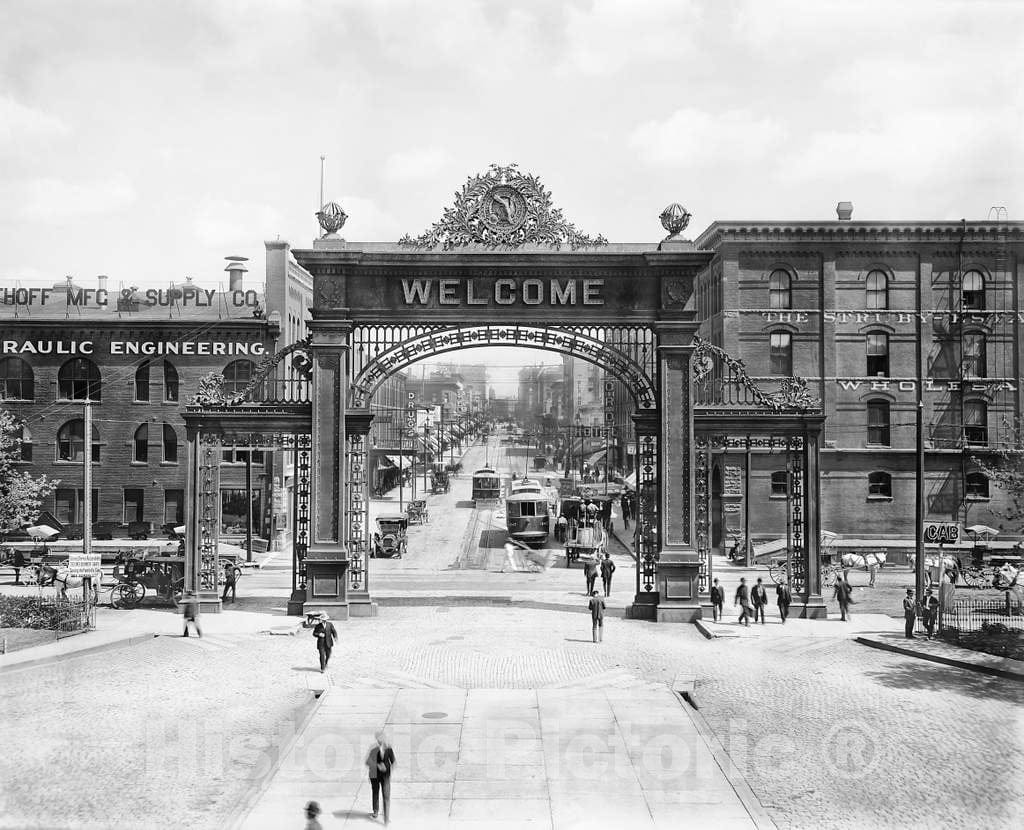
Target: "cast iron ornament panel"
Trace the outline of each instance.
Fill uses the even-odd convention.
[[[454,205],[445,208],[441,219],[425,232],[414,238],[407,234],[398,241],[400,245],[421,249],[440,248],[447,250],[477,244],[490,248],[516,248],[526,244],[551,245],[557,249],[566,243],[572,250],[608,244],[604,236],[591,237],[581,232],[563,217],[561,210],[553,207],[550,193],[534,175],[521,173],[515,164],[504,166],[492,164],[486,173],[470,177],[460,192],[456,192]]]

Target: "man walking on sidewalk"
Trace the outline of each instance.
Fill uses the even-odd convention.
[[[714,578],[712,586],[710,590],[710,597],[713,614],[713,621],[718,623],[721,619],[723,614],[724,598],[724,590],[719,584],[718,578]]]
[[[600,564],[600,570],[605,597],[610,596],[612,577],[616,567],[609,553],[605,553],[604,558]]]
[[[329,662],[333,646],[338,638],[336,629],[326,613],[319,612],[319,620],[314,628],[313,635],[316,639],[320,663],[320,669],[321,673],[325,672]]]
[[[231,562],[226,562],[224,566],[224,587],[222,597],[222,602],[226,602],[229,589],[231,593],[231,601],[235,603],[236,597],[236,578],[234,566]]]
[[[595,583],[600,571],[600,569],[596,559],[592,559],[585,563],[584,571],[586,582],[586,591],[588,596],[594,594]]]
[[[202,633],[199,623],[200,608],[198,598],[195,594],[186,594],[182,603],[182,609],[184,624],[183,637],[189,637],[189,626],[190,622],[194,626],[197,636],[202,637]]]
[[[589,606],[592,616],[592,624],[593,642],[598,643],[603,641],[603,620],[605,608],[604,600],[599,595],[599,591],[593,590],[589,602]]]
[[[757,578],[756,582],[751,595],[754,612],[754,622],[756,623],[760,617],[761,624],[765,624],[765,607],[767,604],[767,593],[761,578]]]
[[[836,579],[833,598],[837,601],[840,607],[841,615],[841,621],[847,621],[849,614],[849,607],[852,601],[852,589],[849,582],[841,576]]]
[[[376,734],[376,743],[371,749],[365,762],[368,768],[372,794],[372,818],[377,819],[381,807],[383,807],[383,817],[385,825],[389,824],[390,816],[390,779],[392,768],[395,763],[395,755],[393,749],[387,741],[383,730],[379,730]]]
[[[738,604],[741,608],[741,612],[738,620],[738,624],[744,624],[749,627],[750,612],[751,612],[748,587],[745,582],[745,578],[741,577],[739,586],[737,588],[734,600],[734,607]]]
[[[787,582],[781,582],[776,586],[777,602],[782,623],[785,624],[787,620],[792,597],[791,590]]]

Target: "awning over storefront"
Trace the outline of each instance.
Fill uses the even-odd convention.
[[[390,466],[396,467],[403,466],[408,466],[408,461],[402,462],[399,457],[388,455],[382,457],[387,460]]]
[[[606,449],[601,449],[597,451],[592,453],[587,459],[587,463],[592,466],[598,462],[603,459],[606,453]]]
[[[636,473],[634,472],[626,476],[623,480],[624,485],[629,489],[634,490],[636,489]]]

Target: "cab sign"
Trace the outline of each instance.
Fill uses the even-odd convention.
[[[955,544],[959,543],[961,536],[959,523],[939,522],[926,522],[923,526],[923,537],[925,542],[929,544]]]

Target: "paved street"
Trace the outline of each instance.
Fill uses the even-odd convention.
[[[526,706],[539,728],[559,721],[545,720],[543,699],[571,721],[605,723],[609,712],[640,720],[648,707],[673,705],[688,735],[709,734],[689,747],[706,760],[717,746],[735,778],[701,795],[690,783],[675,790],[695,819],[712,821],[711,805],[738,804],[745,781],[759,815],[781,827],[1011,827],[1023,805],[1015,771],[1024,765],[1020,728],[1024,693],[1016,683],[867,648],[852,641],[854,631],[892,626],[892,619],[863,613],[852,627],[831,621],[759,626],[754,636],[705,640],[694,628],[609,618],[603,644],[592,644],[580,570],[555,567],[542,574],[503,574],[490,567],[453,568],[473,511],[459,506],[469,476],[461,478],[448,496],[431,498],[431,524],[413,528],[408,558],[372,561],[373,584],[384,600],[378,617],[339,623],[341,638],[326,676],[319,675],[312,637],[304,629],[289,637],[262,633],[296,623],[283,615],[290,571],[287,556],[243,577],[237,604],[204,619],[204,639],[175,637],[180,622],[169,609],[100,610],[99,629],[163,634],[132,646],[0,674],[0,712],[7,751],[0,760],[0,827],[223,827],[254,805],[323,684],[353,742],[367,743],[377,723],[398,724],[384,704],[354,720],[350,702],[416,697],[422,713],[449,712],[440,702],[486,700],[488,712],[513,712],[524,694],[538,706]],[[426,786],[424,761],[410,758],[396,766],[396,827],[471,824],[485,808],[487,821],[510,820],[509,826],[575,826],[580,808],[587,828],[624,826],[598,796],[564,799],[546,771],[547,790],[538,786],[538,758],[520,757],[512,801],[492,798],[501,785],[471,758],[483,751],[470,730],[454,735],[432,762],[447,770],[437,787]],[[322,798],[324,828],[366,824],[366,786],[337,767],[339,755],[327,755],[308,772],[290,766],[290,783],[274,809],[293,801],[295,827],[306,798]],[[679,812],[631,788],[631,823],[679,826]],[[698,713],[671,696],[669,686],[679,674],[695,676]],[[629,557],[623,552],[612,604],[621,609],[632,597]],[[256,811],[246,826],[279,828],[283,823]],[[588,782],[595,791],[607,789],[596,771]],[[667,767],[686,760],[681,754],[661,759]],[[486,603],[506,596],[528,604]],[[638,746],[615,749],[635,760]]]

